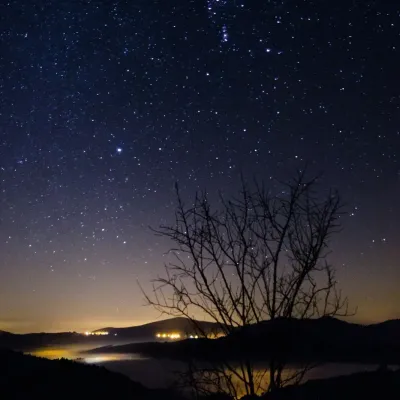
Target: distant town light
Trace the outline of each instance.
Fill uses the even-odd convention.
[[[156,336],[158,338],[167,338],[172,340],[176,339],[180,339],[182,334],[174,332],[172,333],[157,333]]]
[[[84,334],[87,336],[100,336],[109,335],[109,332],[105,331],[100,331],[90,332],[86,331]]]

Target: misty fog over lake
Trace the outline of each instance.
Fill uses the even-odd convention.
[[[92,342],[84,345],[51,346],[41,347],[29,352],[30,354],[51,359],[65,358],[89,364],[95,364],[106,368],[111,371],[120,373],[125,375],[134,381],[137,381],[150,388],[165,388],[173,386],[177,383],[179,373],[185,371],[187,367],[186,363],[180,361],[165,359],[157,359],[149,357],[145,357],[139,354],[109,353],[100,353],[92,354],[82,353],[94,347]],[[375,371],[379,366],[375,364],[355,364],[333,363],[324,363],[312,370],[305,376],[305,380],[312,379],[322,379],[342,375],[348,375],[356,372],[367,371]],[[96,346],[107,345],[107,342],[103,343],[96,342]],[[125,340],[117,344],[126,344]],[[260,365],[260,370],[265,368]]]

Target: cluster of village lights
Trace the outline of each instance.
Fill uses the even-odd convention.
[[[92,332],[86,331],[85,334],[87,336],[102,336],[109,335],[109,332],[105,331],[98,331]]]
[[[156,336],[158,338],[163,338],[173,340],[179,339],[181,338],[181,334],[177,333],[157,333]],[[190,335],[189,338],[192,339],[198,339],[198,335]]]

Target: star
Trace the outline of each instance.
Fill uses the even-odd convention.
[[[188,206],[198,191],[208,191],[218,204],[219,191],[229,200],[236,197],[242,174],[252,186],[253,176],[265,182],[266,192],[281,193],[279,184],[304,163],[310,165],[310,174],[321,174],[321,191],[338,190],[347,205],[340,218],[344,228],[332,242],[332,265],[346,263],[346,274],[337,276],[345,283],[343,289],[360,309],[357,319],[368,321],[392,318],[386,304],[393,304],[392,310],[400,309],[399,296],[393,283],[400,280],[390,267],[398,261],[400,176],[399,165],[400,115],[398,109],[400,47],[396,41],[400,34],[396,1],[340,2],[331,9],[324,2],[314,2],[311,8],[305,2],[225,0],[143,2],[139,8],[125,6],[123,2],[54,2],[39,13],[34,1],[7,2],[0,32],[0,44],[13,50],[0,55],[0,151],[0,276],[8,284],[0,288],[0,331],[3,319],[18,320],[26,315],[16,307],[25,296],[30,319],[43,321],[51,314],[70,320],[71,300],[85,292],[91,307],[76,308],[74,319],[85,325],[92,313],[103,314],[104,294],[100,289],[110,279],[116,288],[106,300],[114,310],[118,297],[139,313],[142,298],[129,290],[133,275],[150,288],[149,280],[162,272],[169,245],[150,234],[146,228],[173,223],[175,207],[174,187],[177,182]],[[372,282],[359,274],[361,269],[369,276],[379,276],[379,282],[373,282],[377,304],[373,311],[362,299]],[[86,276],[96,276],[99,287],[83,281]],[[147,264],[141,261],[148,257],[147,249],[157,246]],[[132,316],[120,308],[121,319],[128,320]],[[51,321],[39,329],[55,329]]]

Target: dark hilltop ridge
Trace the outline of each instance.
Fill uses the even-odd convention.
[[[125,353],[139,353],[157,358],[183,359],[194,358],[206,360],[225,359],[234,360],[250,354],[254,360],[268,360],[271,355],[278,356],[288,361],[347,362],[387,364],[400,365],[400,320],[394,320],[372,325],[359,325],[328,317],[323,318],[306,320],[288,319],[279,319],[272,321],[266,321],[239,329],[227,336],[212,340],[205,339],[164,342],[133,343],[120,346],[110,346],[89,350],[90,353],[102,352]]]
[[[0,335],[0,349],[9,349],[23,351],[27,351],[44,346],[60,345],[79,344],[83,344],[88,342],[88,338],[81,334],[74,332],[48,333],[43,332],[39,333],[20,334],[16,334],[8,332],[2,332]],[[98,343],[100,345],[105,342],[104,337],[94,337],[94,336],[89,339],[94,343]]]
[[[212,334],[220,332],[220,328],[218,324],[204,321],[197,321],[193,322],[185,318],[173,318],[154,322],[143,325],[124,328],[114,328],[112,327],[99,329],[92,332],[108,332],[108,335],[91,335],[88,337],[82,333],[72,332],[50,333],[40,332],[42,333],[16,334],[4,331],[0,331],[0,348],[17,350],[22,351],[27,351],[44,346],[56,346],[74,344],[85,344],[90,343],[93,347],[107,344],[120,344],[121,342],[138,341],[148,341],[155,340],[158,332],[175,332],[180,334],[184,337],[190,334],[200,334],[199,330],[207,334]]]
[[[174,318],[127,328],[104,328],[98,331],[108,331],[108,336],[87,336],[74,332],[52,333],[14,334],[2,331],[0,335],[0,348],[27,351],[44,346],[75,344],[90,344],[94,349],[89,352],[139,353],[157,358],[186,359],[190,357],[202,359],[235,358],[250,354],[256,360],[267,360],[272,354],[275,358],[278,355],[288,361],[306,360],[326,362],[346,362],[392,364],[400,364],[400,320],[390,320],[379,324],[365,325],[350,323],[330,317],[317,319],[304,320],[290,319],[280,319],[263,322],[236,329],[230,335],[213,340],[204,339],[171,341],[161,338],[156,338],[157,333],[180,333],[183,339],[192,334],[200,334],[198,327],[207,334],[214,335],[222,332],[219,325],[214,323],[201,321],[193,322],[184,318]]]
[[[196,320],[192,321],[183,317],[177,317],[169,319],[162,320],[138,326],[119,328],[110,327],[104,328],[94,331],[95,332],[107,331],[111,336],[116,335],[120,338],[130,338],[134,339],[149,338],[149,337],[154,338],[159,332],[175,332],[180,334],[183,336],[191,334],[198,334],[202,332],[209,334],[217,333],[221,331],[218,323]]]

